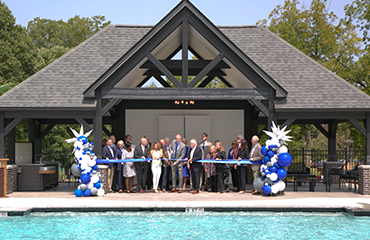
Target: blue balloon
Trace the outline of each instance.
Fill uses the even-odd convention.
[[[94,187],[98,189],[102,188],[101,187],[101,183],[99,182],[98,182],[94,184]]]
[[[80,189],[76,189],[75,192],[75,196],[77,197],[81,197],[83,195],[83,191]]]
[[[272,158],[275,154],[273,151],[269,150],[267,155],[268,155],[269,158]]]
[[[265,144],[263,147],[262,145],[261,152],[264,156],[267,156],[268,152],[268,149],[267,151]]]
[[[265,185],[262,189],[263,192],[267,195],[269,195],[271,192],[271,187],[269,185]]]
[[[274,166],[278,169],[282,167],[277,163],[274,163]]]
[[[282,168],[281,168],[277,170],[277,174],[279,179],[281,180],[286,178],[287,174],[286,170]]]
[[[280,166],[285,167],[289,166],[291,164],[292,160],[292,158],[290,154],[288,153],[281,153],[278,157],[278,162]]]
[[[263,159],[263,163],[266,163],[270,161],[270,158],[267,156],[266,155]]]
[[[86,137],[82,135],[83,136],[78,137],[77,140],[80,141],[81,140],[83,144],[87,144],[88,142],[88,141]]]
[[[81,175],[80,178],[82,183],[87,184],[91,181],[91,179],[89,175],[85,173]]]
[[[96,171],[98,170],[98,165],[94,165],[92,169]]]
[[[269,168],[269,171],[273,173],[276,173],[277,172],[277,168],[273,166]]]
[[[90,189],[86,189],[83,193],[83,194],[85,197],[89,197],[91,194],[91,193]]]

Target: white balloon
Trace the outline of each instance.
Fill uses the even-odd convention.
[[[275,154],[270,160],[272,163],[276,163],[277,161],[277,155]]]
[[[88,162],[88,166],[92,167],[96,165],[96,161],[94,160],[89,160]]]
[[[89,155],[86,155],[86,154],[82,156],[82,161],[81,159],[80,163],[84,163],[89,164],[87,163],[91,160],[90,159]]]
[[[99,176],[95,174],[96,175],[92,175],[91,180],[91,182],[96,183],[99,181]]]
[[[274,195],[275,194],[279,192],[279,188],[278,185],[275,184],[271,186],[271,191]]]
[[[276,185],[279,187],[279,191],[284,191],[286,187],[286,185],[284,181],[280,180]]]
[[[83,150],[83,146],[82,142],[78,141],[77,140],[74,144],[74,146],[76,149],[77,150]]]
[[[271,143],[271,140],[267,140],[265,144],[267,146],[273,145]]]
[[[94,183],[91,181],[86,185],[88,189],[92,189],[94,187]]]
[[[104,189],[103,188],[99,188],[101,189],[98,189],[97,195],[100,197],[103,197],[105,193]]]
[[[269,178],[273,181],[276,181],[278,179],[278,175],[275,173],[271,173]]]
[[[283,145],[283,147],[282,145],[279,149],[278,147],[277,154],[280,155],[282,153],[287,153],[288,152],[288,148],[287,147]]]
[[[81,157],[82,159],[83,154],[82,153],[83,151],[82,150],[78,150],[76,149],[74,153],[74,154],[76,158],[76,159],[80,160]]]

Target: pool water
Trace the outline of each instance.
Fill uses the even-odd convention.
[[[216,212],[193,213],[181,212],[117,212],[95,213],[81,213],[66,212],[62,213],[32,213],[28,216],[0,218],[0,233],[1,239],[157,239],[278,239],[370,239],[370,217],[357,217],[343,213],[301,213],[237,212],[222,213]]]

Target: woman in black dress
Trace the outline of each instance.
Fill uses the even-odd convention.
[[[245,193],[246,187],[246,165],[244,164],[237,164],[237,169],[239,184],[239,193],[241,194]],[[248,159],[249,152],[248,147],[247,141],[245,139],[241,141],[241,146],[238,151],[237,158],[239,162],[242,159]]]
[[[217,193],[224,193],[225,191],[223,176],[224,173],[226,168],[226,164],[218,163],[216,164],[217,178]],[[216,146],[216,152],[214,155],[214,159],[217,160],[222,160],[226,159],[226,153],[222,142],[217,142],[215,146]]]

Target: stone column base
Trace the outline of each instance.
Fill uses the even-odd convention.
[[[334,161],[332,162],[328,161],[330,162],[324,162],[323,167],[323,172],[324,178],[328,178],[329,176],[329,169],[331,168],[335,168],[339,169],[341,168],[343,164],[339,162]],[[332,175],[330,176],[331,180],[331,184],[339,184],[339,175]]]
[[[17,182],[18,166],[16,165],[7,165],[7,194],[10,194],[17,190]]]
[[[358,167],[359,171],[359,186],[358,190],[360,194],[365,195],[370,195],[370,165],[361,165]]]
[[[100,172],[101,176],[102,183],[101,181],[101,183],[103,188],[106,194],[107,192],[108,194],[109,189],[108,184],[108,166],[106,165],[98,165],[98,172]]]

